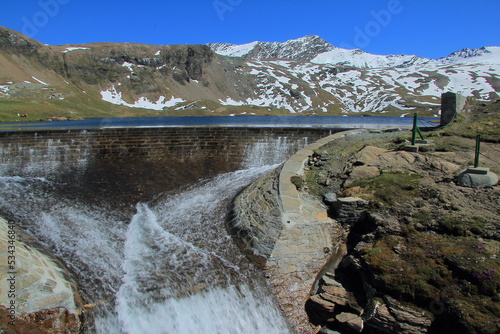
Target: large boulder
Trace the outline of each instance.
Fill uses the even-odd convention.
[[[366,146],[356,154],[356,160],[354,164],[359,166],[363,165],[367,165],[378,158],[381,155],[387,152],[388,152],[388,150],[381,148],[373,146]]]

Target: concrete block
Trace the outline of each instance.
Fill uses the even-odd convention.
[[[462,111],[465,105],[466,97],[460,95],[452,92],[447,92],[442,94],[441,99],[441,116],[440,125],[443,126],[448,124],[455,119],[456,115]]]
[[[291,159],[285,163],[283,167],[283,171],[293,172],[297,172],[302,170],[304,165],[304,161],[303,160],[299,160]]]
[[[468,169],[460,174],[457,179],[457,185],[465,187],[480,188],[489,187],[493,186],[497,184],[499,179],[497,175],[491,172],[486,168],[473,168],[469,167]]]
[[[295,198],[298,198],[298,194],[297,187],[293,184],[290,182],[284,182],[280,184],[280,195],[283,196],[287,196]]]
[[[417,145],[408,145],[404,147],[405,151],[410,152],[415,152],[415,153],[419,151],[419,146]]]

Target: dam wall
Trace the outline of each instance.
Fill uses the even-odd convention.
[[[149,200],[159,193],[177,189],[201,179],[243,168],[255,167],[283,162],[296,151],[319,138],[329,135],[332,130],[316,128],[256,128],[204,126],[200,127],[128,128],[113,128],[82,130],[57,130],[10,132],[0,132],[0,176],[43,177],[49,180],[67,184],[76,191],[85,191],[92,194],[92,198],[103,198],[129,202]],[[123,196],[123,189],[128,189],[127,196]]]

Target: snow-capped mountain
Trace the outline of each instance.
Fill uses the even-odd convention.
[[[397,110],[401,112],[425,108],[435,109],[443,92],[452,91],[484,100],[497,98],[500,90],[500,47],[485,47],[478,49],[464,49],[439,59],[424,58],[413,55],[375,55],[357,49],[351,50],[335,47],[317,36],[306,37],[281,43],[265,43],[257,42],[241,45],[222,44],[209,46],[217,53],[225,56],[245,58],[253,70],[249,73],[255,75],[261,89],[257,100],[247,99],[243,101],[227,100],[221,104],[238,105],[254,104],[261,105],[273,105],[299,112],[318,108],[326,112],[331,105],[343,105],[342,112],[385,112]],[[298,81],[306,82],[301,93],[294,95],[303,97],[301,106],[297,98],[292,105],[284,97],[287,90],[301,90]],[[330,96],[330,102],[317,105],[313,102],[319,96]],[[315,90],[315,96],[308,95],[305,87]],[[272,95],[277,97],[270,103]],[[290,85],[294,81],[298,83]]]
[[[500,47],[485,47],[477,49],[465,49],[454,52],[448,56],[440,59],[433,59],[425,58],[414,55],[377,55],[368,53],[358,49],[345,49],[336,47],[317,36],[307,36],[283,42],[256,42],[240,45],[225,43],[208,44],[215,53],[226,56],[257,60],[301,60],[319,64],[326,64],[350,66],[361,68],[407,67],[415,65],[436,65],[466,63],[500,63]]]
[[[387,56],[375,55],[357,49],[351,50],[339,48],[334,46],[318,36],[308,36],[288,41],[282,43],[276,42],[271,43],[267,42],[255,42],[239,45],[224,43],[208,44],[214,52],[224,56],[239,57],[255,60],[297,60],[308,61],[319,64],[327,64],[351,66],[362,68],[373,68],[403,66],[429,61],[427,59],[416,56],[400,55],[391,55]]]
[[[224,56],[237,57],[241,57],[246,59],[261,60],[279,59],[280,60],[297,60],[310,61],[318,55],[335,49],[335,47],[318,36],[306,36],[301,38],[287,41],[282,43],[276,42],[254,42],[241,45],[237,45],[226,43],[222,43],[208,44],[214,52]]]
[[[453,52],[448,56],[437,60],[436,63],[441,64],[485,64],[500,64],[500,47],[484,47],[480,48],[472,49],[467,48],[457,51]]]
[[[411,55],[374,55],[358,50],[348,50],[335,47],[317,36],[309,36],[281,43],[254,42],[242,45],[227,44],[159,46],[124,43],[99,43],[80,45],[47,46],[11,30],[0,27],[0,100],[18,101],[41,104],[50,103],[52,109],[76,112],[82,108],[89,108],[100,115],[107,109],[113,116],[138,112],[129,110],[136,107],[152,115],[201,115],[258,114],[334,115],[360,113],[388,114],[394,116],[418,112],[427,116],[439,114],[441,94],[448,91],[456,92],[482,100],[497,100],[500,92],[500,46],[461,50],[439,59],[429,59]]]

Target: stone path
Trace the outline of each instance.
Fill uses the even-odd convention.
[[[290,179],[294,176],[302,176],[304,172],[304,167],[313,152],[331,141],[342,137],[355,135],[365,132],[365,130],[354,130],[335,134],[324,138],[306,147],[295,154],[285,163],[279,176],[279,196],[282,206],[283,229],[266,264],[266,276],[274,287],[278,302],[283,312],[298,333],[314,333],[315,329],[311,327],[308,316],[305,311],[305,304],[309,297],[318,275],[325,265],[337,256],[340,238],[340,230],[334,220],[329,218],[324,205],[303,192],[299,192]]]

